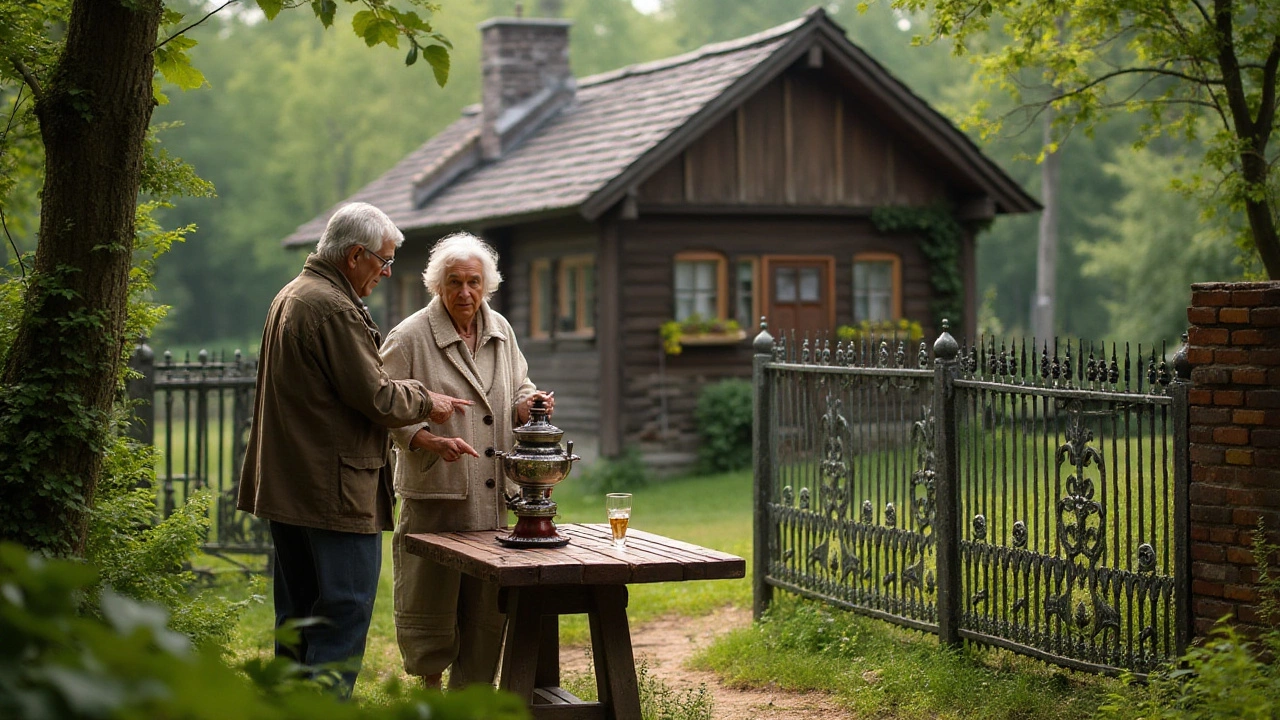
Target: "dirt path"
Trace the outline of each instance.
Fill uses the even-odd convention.
[[[637,661],[647,660],[651,674],[676,690],[682,690],[704,684],[713,695],[716,720],[758,720],[783,717],[789,720],[843,720],[852,716],[838,708],[827,695],[820,693],[801,694],[775,689],[741,689],[724,686],[714,673],[687,669],[682,665],[697,651],[723,633],[750,625],[749,609],[726,608],[701,618],[673,617],[662,618],[632,628],[633,649]],[[589,670],[589,653],[584,646],[568,646],[561,649],[561,666],[568,672],[585,672]]]

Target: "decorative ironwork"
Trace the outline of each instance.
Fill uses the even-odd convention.
[[[768,561],[761,570],[769,585],[798,592],[919,629],[937,632],[944,611],[959,639],[993,642],[1080,669],[1147,672],[1178,655],[1184,602],[1171,560],[1186,538],[1171,536],[1177,502],[1170,444],[1178,413],[1185,413],[1185,396],[1172,391],[1188,363],[1170,363],[1179,375],[1160,371],[1163,354],[1158,348],[1044,339],[1020,341],[988,337],[960,343],[946,333],[911,357],[901,337],[888,336],[833,343],[827,335],[782,334],[760,348],[758,391],[770,400],[761,436],[769,442],[768,508],[759,530],[768,534]],[[945,523],[970,530],[943,539],[934,530]],[[951,564],[940,565],[944,546]]]

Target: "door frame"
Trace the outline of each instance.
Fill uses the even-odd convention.
[[[834,255],[807,255],[791,254],[787,255],[775,254],[771,255],[763,254],[760,258],[764,289],[763,305],[765,312],[773,307],[772,265],[777,262],[804,262],[813,263],[824,262],[827,267],[827,295],[830,299],[827,325],[834,332],[835,326],[837,301],[835,275],[836,264]]]

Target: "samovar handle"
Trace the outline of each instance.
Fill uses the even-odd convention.
[[[573,447],[573,440],[566,441],[566,454],[567,458],[571,463],[581,459],[579,456],[574,455],[572,451]]]

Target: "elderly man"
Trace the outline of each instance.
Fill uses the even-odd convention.
[[[391,270],[394,254],[404,237],[389,218],[374,206],[355,202],[341,208],[332,216],[313,254],[308,257],[301,273],[280,291],[269,310],[261,346],[253,423],[240,482],[238,507],[268,521],[275,548],[274,595],[277,627],[289,619],[317,618],[320,622],[303,626],[298,646],[276,646],[276,653],[308,666],[344,662],[339,693],[349,697],[362,659],[376,594],[382,547],[380,531],[391,529],[393,497],[388,466],[388,429],[430,421],[442,423],[471,403],[428,391],[418,380],[393,380],[384,372],[378,352],[382,337],[362,301]]]

